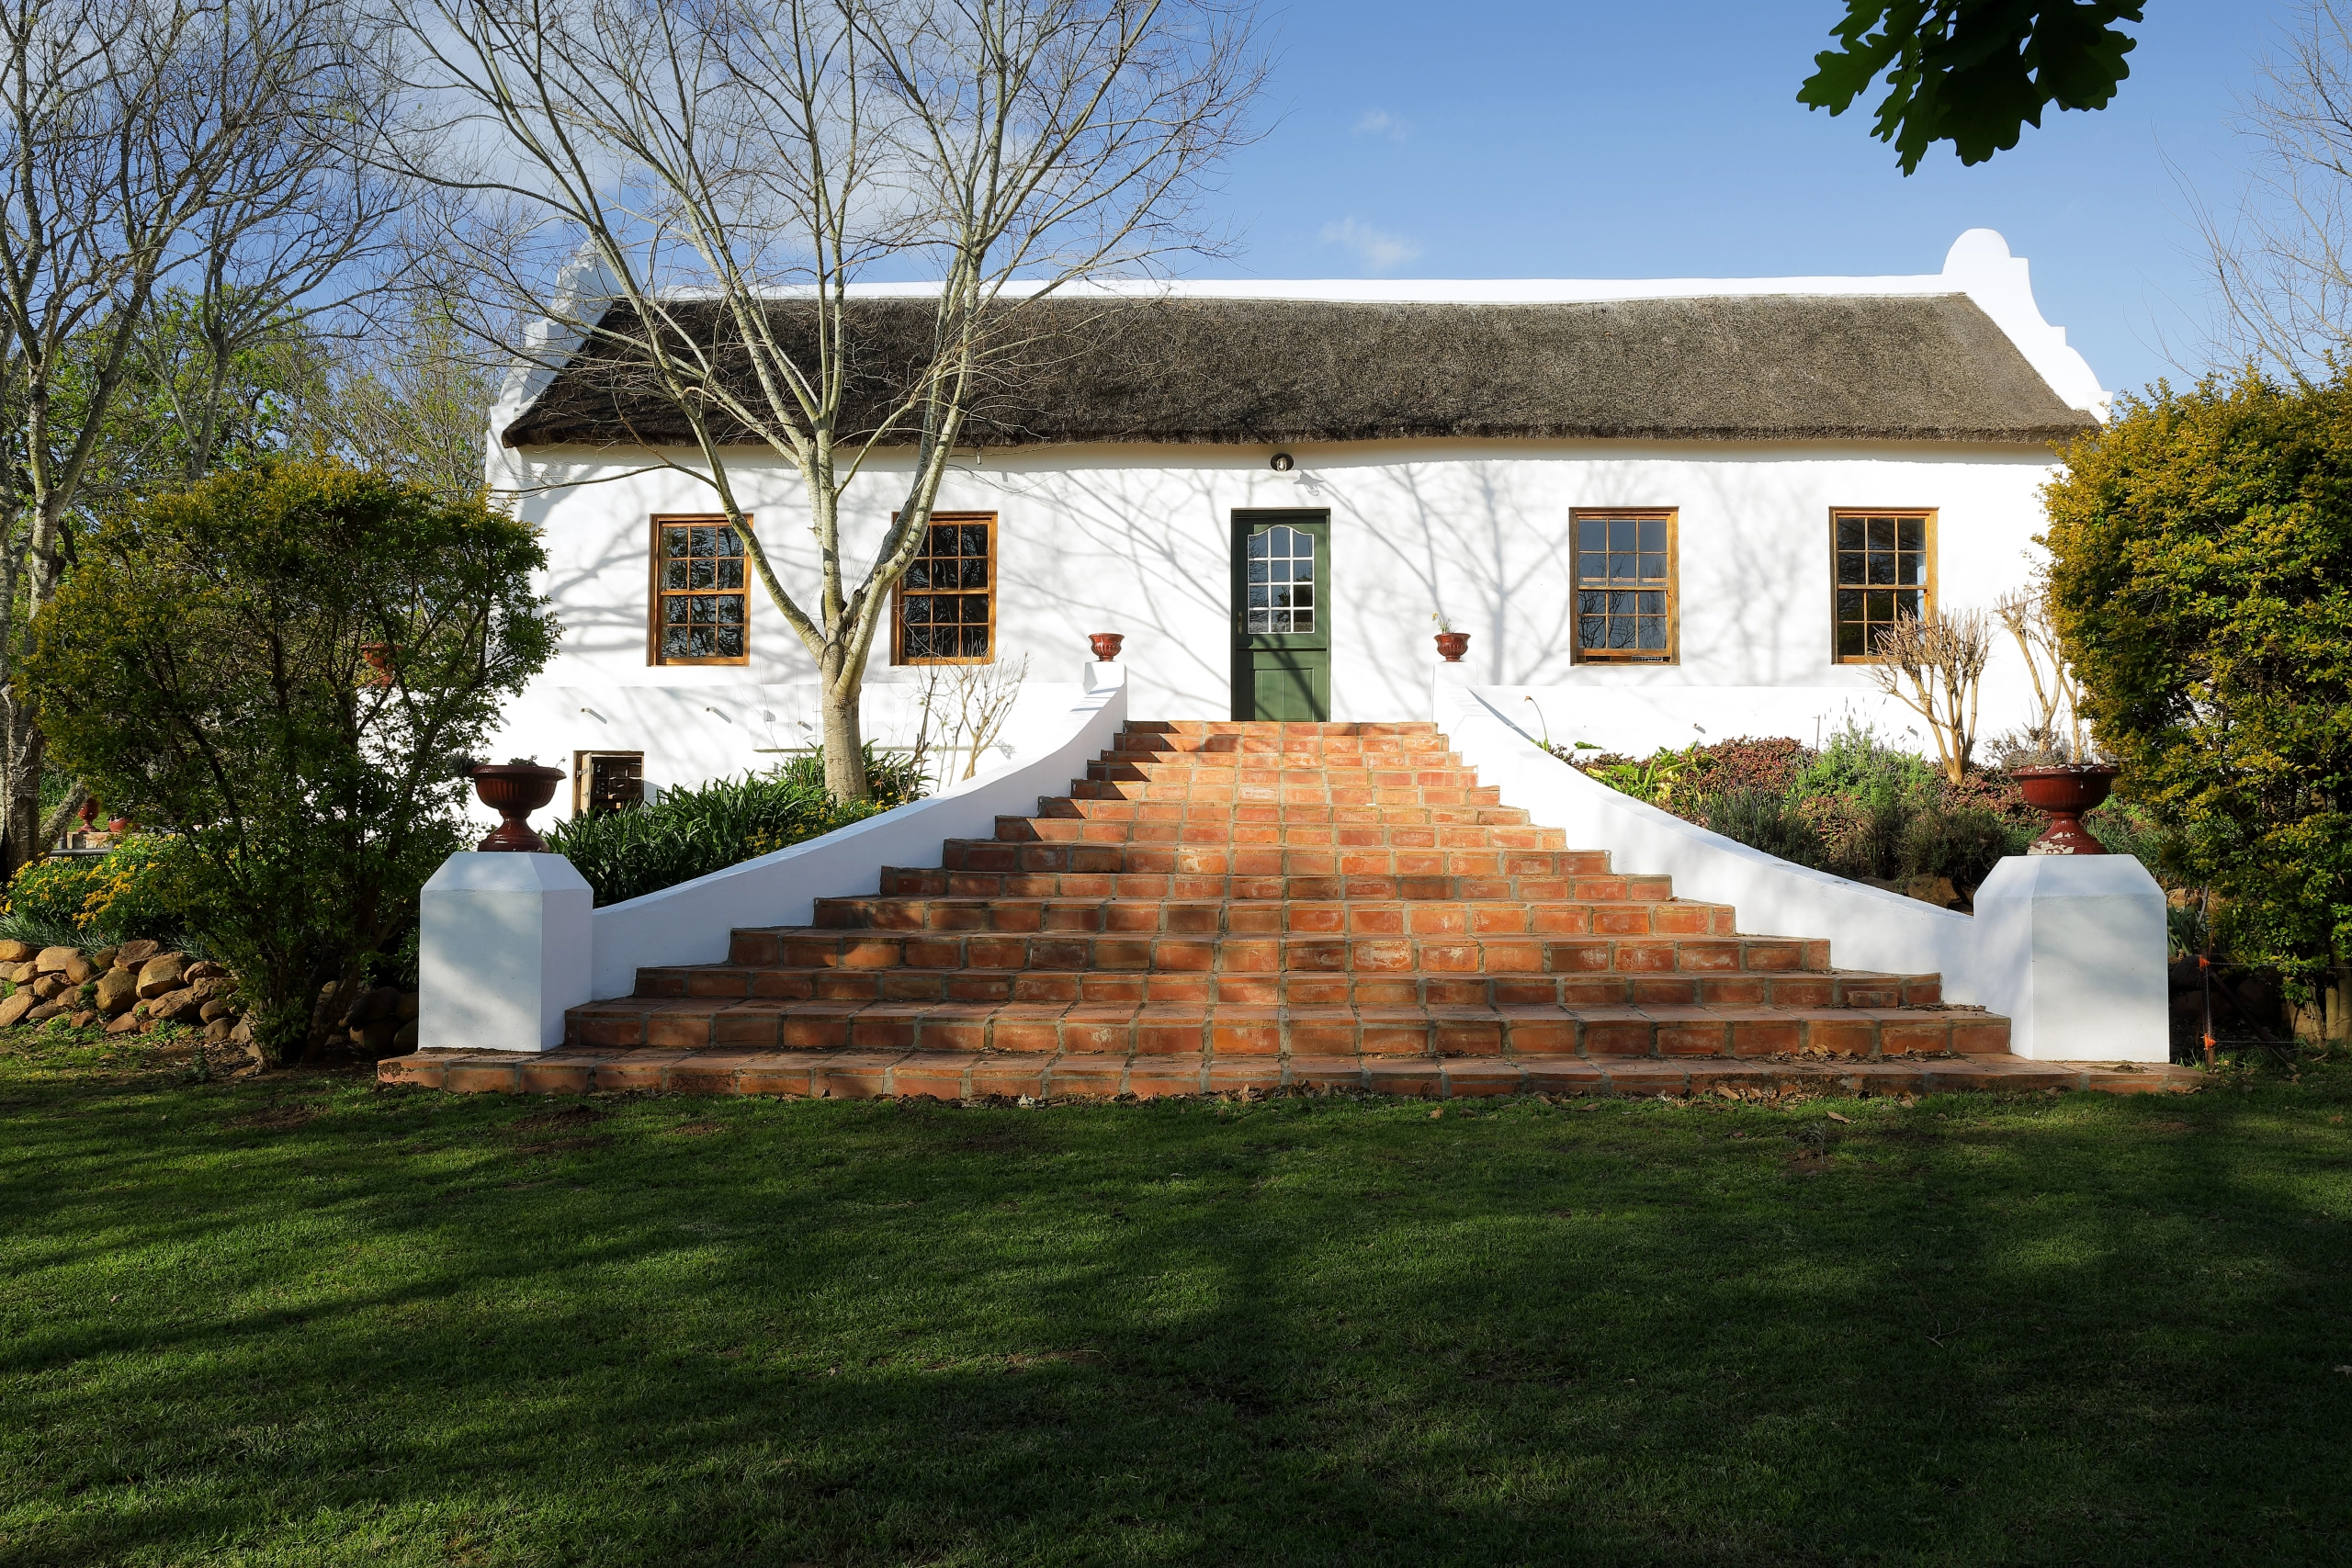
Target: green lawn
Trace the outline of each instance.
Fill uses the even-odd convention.
[[[2336,1562],[2352,1556],[2351,1068],[2160,1100],[2081,1096],[1745,1107],[1513,1102],[1470,1108],[1348,1100],[965,1110],[920,1104],[450,1099],[328,1074],[223,1084],[59,1048],[0,1058],[0,1563],[728,1563]]]

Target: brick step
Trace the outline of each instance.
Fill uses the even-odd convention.
[[[1290,805],[1279,802],[1205,801],[1155,801],[1057,797],[1041,799],[1036,817],[1110,821],[1122,820],[1181,822],[1202,821],[1294,824],[1329,823],[1399,826],[1453,825],[1528,826],[1530,816],[1523,808],[1498,806],[1430,807],[1393,805]]]
[[[1445,778],[1429,778],[1426,782],[1452,784],[1473,778],[1459,754],[1442,748],[1418,750],[1331,752],[1296,750],[1169,750],[1119,747],[1104,752],[1091,766],[1126,767],[1162,776],[1192,773],[1207,777],[1244,778],[1251,774],[1340,774],[1351,783],[1363,774],[1392,774],[1413,780],[1442,773]]]
[[[1881,976],[1860,972],[1625,975],[1622,974],[1488,976],[1295,972],[1261,975],[1066,970],[881,969],[716,964],[648,968],[639,972],[637,996],[734,1000],[1124,1005],[1435,1008],[1687,1006],[1859,1007],[1933,1006],[1940,1000],[1939,977]]]
[[[1357,722],[1307,721],[1129,721],[1123,733],[1137,735],[1196,736],[1322,739],[1352,738],[1436,737],[1439,733],[1433,721]]]
[[[1289,933],[1267,935],[854,931],[797,929],[736,931],[731,946],[739,964],[799,968],[895,969],[1094,970],[1259,975],[1304,971],[1432,974],[1781,973],[1829,968],[1829,944],[1825,941],[1761,936],[1464,935],[1363,937]]]
[[[1423,1057],[1326,1055],[1063,1055],[954,1052],[684,1050],[585,1046],[542,1055],[475,1051],[416,1053],[379,1063],[379,1082],[459,1092],[586,1093],[628,1091],[704,1096],[764,1096],[855,1099],[902,1097],[963,1101],[1295,1092],[1376,1093],[1440,1100],[1521,1094],[1628,1099],[1697,1096],[1767,1097],[1787,1093],[1883,1096],[1954,1092],[2188,1092],[2199,1087],[2194,1068],[2025,1060],[2006,1055],[1774,1060],[1620,1056]]]
[[[1228,818],[1175,821],[1098,819],[1058,816],[1027,817],[1001,816],[995,818],[995,837],[999,841],[1167,844],[1223,844],[1336,849],[1464,849],[1564,850],[1568,846],[1563,830],[1527,825],[1438,824],[1386,825],[1374,823],[1305,822],[1250,822]]]
[[[1446,739],[1436,735],[1385,737],[1294,737],[1168,735],[1130,730],[1114,739],[1113,754],[1158,758],[1241,756],[1340,760],[1364,758],[1442,758],[1453,755]]]
[[[1213,934],[1255,936],[1283,933],[1361,936],[1433,935],[1736,935],[1733,907],[1671,900],[1373,900],[968,897],[878,897],[818,898],[810,926],[819,930],[852,931]]]
[[[1756,1057],[1817,1051],[1865,1060],[1914,1055],[1998,1054],[2007,1051],[2008,1022],[1975,1010],[1733,1007],[1542,1007],[1431,1010],[1402,1008],[982,1004],[680,999],[638,998],[588,1004],[571,1012],[571,1043],[588,1045],[744,1049],[999,1051],[1110,1055],[1528,1056]]]
[[[1320,849],[1245,845],[1012,842],[990,840],[947,840],[943,846],[943,869],[954,872],[1186,875],[1205,876],[1576,877],[1590,873],[1599,855],[1589,851],[1422,849],[1403,848]],[[1668,877],[1626,877],[1628,885],[1652,889],[1646,897],[1670,897]]]
[[[1580,851],[1572,855],[1582,869],[1569,875],[1348,874],[1344,875],[1037,873],[884,867],[880,876],[881,896],[978,897],[1299,901],[1496,901],[1513,900],[1600,902],[1666,900],[1671,897],[1670,879],[1663,875],[1619,876],[1609,874],[1605,853]]]
[[[1225,766],[1204,765],[1194,757],[1181,762],[1137,760],[1111,755],[1088,763],[1086,779],[1096,782],[1178,784],[1204,790],[1241,790],[1250,786],[1289,787],[1319,793],[1357,789],[1384,789],[1496,792],[1496,786],[1479,786],[1474,771],[1455,763],[1423,768],[1371,766],[1307,765],[1285,766],[1244,756]]]
[[[1499,789],[1492,786],[1449,788],[1409,786],[1311,786],[1262,784],[1236,784],[1228,781],[1198,782],[1179,777],[1156,781],[1096,779],[1073,780],[1068,798],[1138,801],[1353,806],[1384,805],[1431,807],[1498,806]]]

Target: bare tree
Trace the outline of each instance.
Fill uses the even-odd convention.
[[[2028,670],[2035,696],[2036,713],[2015,750],[2030,750],[2044,761],[2079,761],[2086,759],[2078,686],[2060,647],[2056,628],[2050,614],[2045,585],[2038,582],[2033,587],[2013,591],[1996,601],[1992,613],[2012,637]]]
[[[2230,355],[2255,358],[2293,375],[2326,376],[2328,358],[2352,352],[2352,5],[2346,0],[2308,0],[2265,56],[2260,87],[2245,103],[2235,126],[2252,153],[2251,166],[2232,207],[2222,213],[2197,204],[2213,281],[2223,308],[2217,349]]]
[[[394,0],[409,8],[413,88],[454,116],[411,125],[388,154],[469,198],[447,242],[503,305],[523,302],[547,324],[526,364],[588,355],[667,412],[686,438],[636,443],[639,461],[684,470],[708,485],[763,586],[818,666],[828,788],[842,799],[865,796],[859,703],[866,660],[896,584],[920,552],[940,482],[977,397],[1029,341],[1024,308],[1075,280],[1141,269],[1173,251],[1204,249],[1193,208],[1201,179],[1240,136],[1261,75],[1248,15],[1214,0]],[[928,341],[874,407],[852,287],[877,276],[930,278]],[[739,495],[738,466],[783,457],[800,476],[817,560],[815,582],[788,590]],[[895,516],[861,570],[844,558],[843,492],[885,448],[910,457]]]
[[[150,333],[167,290],[186,308],[190,327],[163,373],[183,455],[180,478],[202,472],[216,449],[229,362],[293,317],[321,307],[313,297],[365,252],[390,201],[353,163],[350,127],[365,112],[370,74],[335,0],[6,0],[0,6],[0,405],[6,534],[0,537],[0,809],[7,868],[40,854],[83,797],[78,787],[46,823],[38,806],[46,749],[11,677],[31,619],[52,599],[72,551],[71,517],[98,464],[120,389],[156,344]]]
[[[1917,712],[1929,727],[1946,778],[1956,784],[1964,779],[1975,741],[1981,679],[1991,652],[1990,625],[1982,610],[1932,612],[1925,618],[1905,616],[1876,637],[1878,661],[1870,668],[1877,688]]]

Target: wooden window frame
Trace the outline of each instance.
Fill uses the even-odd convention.
[[[650,667],[745,666],[751,662],[752,592],[752,570],[748,552],[744,557],[744,588],[743,653],[740,656],[687,657],[667,658],[662,653],[662,533],[665,526],[684,525],[733,525],[725,514],[697,513],[658,513],[651,516],[649,547],[648,662]],[[740,527],[749,534],[752,518],[747,514]]]
[[[981,657],[928,657],[910,659],[904,652],[902,607],[906,593],[903,577],[893,587],[889,613],[890,660],[893,667],[980,665],[995,662],[999,649],[997,625],[998,604],[998,568],[1001,538],[998,512],[933,512],[929,525],[984,525],[988,532],[987,629],[989,652]],[[971,591],[958,588],[958,593]]]
[[[1571,509],[1569,548],[1571,594],[1569,610],[1572,662],[1576,664],[1657,666],[1679,663],[1679,506],[1633,506]],[[1663,650],[1585,649],[1581,641],[1577,594],[1586,590],[1578,570],[1578,526],[1583,521],[1622,519],[1656,520],[1663,517],[1668,527],[1666,594],[1667,648]]]
[[[1919,516],[1925,523],[1924,553],[1926,559],[1921,589],[1923,615],[1932,615],[1938,604],[1939,508],[1927,506],[1840,506],[1831,508],[1826,536],[1830,568],[1829,621],[1828,629],[1832,665],[1876,665],[1883,662],[1883,657],[1873,653],[1848,655],[1839,652],[1838,594],[1843,585],[1838,581],[1838,523],[1849,518]]]

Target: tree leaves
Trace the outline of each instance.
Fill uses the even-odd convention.
[[[2143,20],[2143,0],[1848,0],[1847,17],[1832,30],[1841,48],[1815,55],[1816,72],[1800,86],[1799,102],[1839,116],[1883,73],[1887,89],[1871,134],[1894,145],[1903,172],[1909,175],[1933,143],[1950,141],[1963,164],[1976,164],[2017,145],[2024,125],[2041,126],[2043,107],[2091,110],[2106,107],[2130,70],[2124,59],[2137,42],[2109,23]]]

